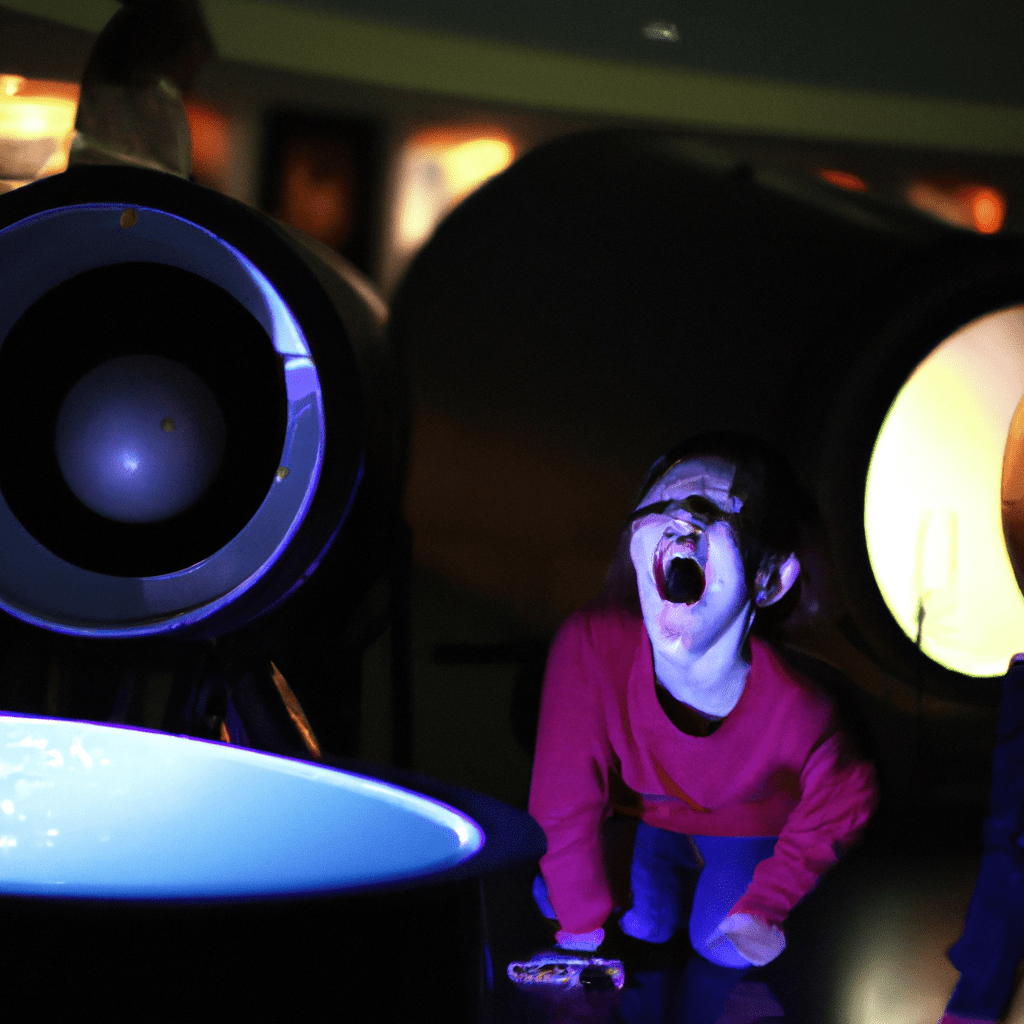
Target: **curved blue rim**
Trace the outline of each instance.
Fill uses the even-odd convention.
[[[0,230],[0,264],[10,294],[18,298],[0,308],[0,340],[30,305],[57,284],[91,268],[125,262],[158,262],[196,273],[223,288],[252,313],[263,326],[283,363],[288,413],[286,437],[280,463],[288,475],[280,474],[249,524],[225,547],[200,563],[165,576],[129,579],[89,572],[60,559],[34,540],[15,518],[0,495],[0,530],[10,539],[0,571],[0,606],[23,621],[72,635],[122,637],[147,636],[195,625],[234,602],[268,573],[297,533],[314,498],[324,461],[324,404],[318,372],[301,327],[272,282],[241,252],[216,234],[180,216],[145,206],[132,206],[137,218],[130,228],[120,226],[127,204],[89,203],[58,207],[26,217]]]

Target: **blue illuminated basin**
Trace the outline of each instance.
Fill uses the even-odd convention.
[[[484,845],[484,832],[471,817],[440,801],[363,775],[236,747],[143,730],[54,719],[0,716],[0,894],[111,899],[214,900],[346,892],[437,875],[472,858]]]

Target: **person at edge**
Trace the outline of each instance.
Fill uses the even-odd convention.
[[[939,1024],[994,1024],[1008,1010],[1024,950],[1024,653],[1014,654],[1002,683],[998,730],[992,761],[992,776],[989,812],[984,825],[984,846],[975,887],[967,912],[963,934],[949,951],[949,959],[961,974]]]
[[[781,600],[797,581],[797,486],[785,461],[768,447],[736,433],[693,437],[659,459],[649,473],[613,564],[604,599],[571,615],[553,641],[545,676],[529,807],[549,841],[532,893],[542,913],[557,923],[556,943],[565,950],[595,952],[616,904],[602,849],[602,828],[613,815],[638,818],[630,871],[630,903],[617,923],[626,934],[649,942],[666,943],[688,916],[692,949],[714,964],[735,969],[766,964],[783,952],[785,918],[863,829],[877,801],[874,769],[854,753],[825,694],[792,671],[768,644],[750,635],[756,614]],[[694,869],[700,870],[690,909],[684,905]]]

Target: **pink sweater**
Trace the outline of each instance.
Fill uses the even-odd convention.
[[[873,767],[855,757],[837,724],[831,703],[821,691],[783,665],[769,646],[752,639],[752,665],[740,702],[709,737],[682,734],[669,720],[657,699],[650,644],[642,619],[610,605],[594,605],[577,612],[562,626],[551,648],[544,687],[529,808],[546,833],[549,848],[540,863],[561,928],[579,934],[602,926],[614,905],[602,861],[600,827],[613,809],[636,816],[653,826],[694,836],[779,836],[773,856],[758,866],[748,890],[731,912],[755,914],[779,925],[865,825],[877,799]]]

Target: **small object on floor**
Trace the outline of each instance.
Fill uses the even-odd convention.
[[[625,971],[621,961],[576,955],[563,949],[551,952],[538,954],[528,961],[510,963],[507,970],[508,977],[518,985],[528,986],[537,985],[554,986],[568,988],[579,986],[595,990],[621,989],[624,983]]]

